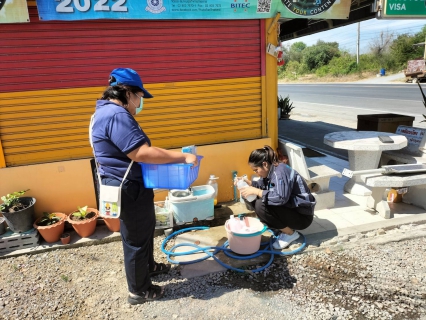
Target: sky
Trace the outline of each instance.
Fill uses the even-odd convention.
[[[379,36],[381,31],[387,31],[392,32],[396,35],[405,33],[412,34],[419,32],[426,23],[426,19],[418,20],[411,19],[409,20],[385,20],[372,19],[360,22],[360,54],[367,52],[370,42]],[[337,28],[311,35],[283,42],[285,46],[292,43],[301,41],[309,46],[315,44],[319,39],[327,42],[334,41],[339,43],[339,48],[346,50],[353,54],[356,54],[357,36],[357,23],[346,26]]]

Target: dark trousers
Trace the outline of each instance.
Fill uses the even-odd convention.
[[[120,227],[124,256],[124,262],[127,282],[129,292],[136,294],[143,294],[152,283],[149,274],[149,270],[154,268],[153,245],[153,240],[155,228],[155,223],[154,194],[152,189],[145,189],[141,183],[126,181],[122,186],[121,199]],[[102,184],[113,185],[120,185],[119,181],[112,179],[102,179]]]
[[[296,230],[302,230],[308,228],[311,224],[313,220],[313,215],[307,215],[299,213],[296,208],[290,208],[283,206],[268,206],[263,203],[261,199],[258,198],[251,203],[247,203],[254,208],[254,210],[260,221],[267,225],[270,229],[282,229],[286,227]]]

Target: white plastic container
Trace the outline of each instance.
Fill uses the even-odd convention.
[[[156,219],[156,224],[155,228],[158,229],[168,228],[173,227],[173,213],[169,206],[167,199],[166,201],[162,201],[154,202]]]
[[[241,189],[249,186],[243,179],[239,179],[237,183],[237,188],[240,190]],[[256,195],[250,195],[246,197],[246,201],[247,200],[250,202],[254,201],[257,197]]]
[[[170,208],[173,212],[174,217],[177,224],[188,222],[193,222],[197,220],[202,220],[214,218],[214,195],[215,191],[213,187],[209,185],[203,185],[201,186],[193,186],[190,193],[187,189],[186,191],[174,189],[169,191],[169,204]]]

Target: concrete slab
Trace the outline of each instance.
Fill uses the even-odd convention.
[[[195,250],[197,249],[191,245],[197,245],[201,248],[218,247],[222,247],[228,239],[227,233],[223,225],[205,230],[195,230],[180,234],[175,239],[175,245],[182,245],[173,252],[182,252]],[[192,264],[183,265],[181,271],[182,277],[189,278],[207,274],[226,270],[226,268],[219,263],[213,258],[211,257],[203,261]],[[249,264],[251,265],[256,264],[263,265],[269,260],[270,256],[266,254],[247,260],[233,259],[220,251],[214,256],[220,261],[234,268],[242,268]],[[184,262],[192,261],[206,257],[208,254],[196,252],[188,255],[174,256],[173,259],[180,262]],[[268,242],[271,234],[266,232],[262,235],[261,242]],[[231,254],[242,258],[246,257],[243,255],[239,255],[232,252]],[[216,249],[208,250],[209,254],[213,254]],[[192,244],[189,246],[181,246],[184,244]]]

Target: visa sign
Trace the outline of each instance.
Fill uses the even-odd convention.
[[[381,15],[382,18],[399,18],[397,17],[406,18],[426,18],[426,1],[410,0],[384,0],[384,6],[382,10],[383,11]]]

